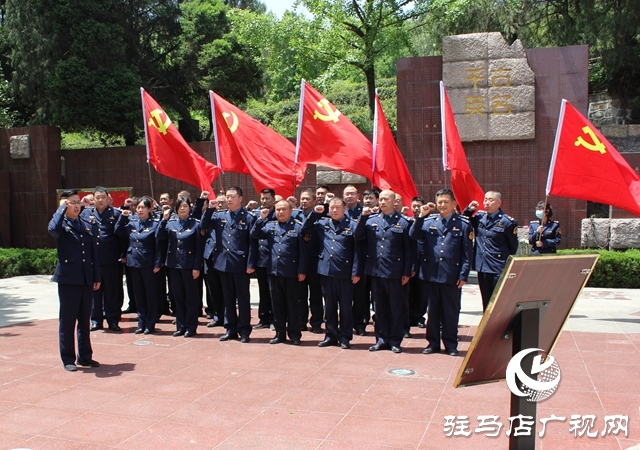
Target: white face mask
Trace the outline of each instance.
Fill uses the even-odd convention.
[[[535,214],[537,218],[541,220],[542,219],[544,215],[544,211],[542,210],[536,210]]]

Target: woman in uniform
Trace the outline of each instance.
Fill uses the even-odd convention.
[[[556,253],[556,248],[561,242],[561,230],[558,222],[550,220],[553,215],[553,211],[551,205],[547,203],[546,206],[544,201],[540,201],[536,206],[536,214],[537,220],[530,222],[529,229],[529,240],[531,247],[531,254],[539,254]]]
[[[175,301],[176,325],[177,329],[173,336],[180,336],[191,337],[195,335],[201,310],[201,300],[198,296],[198,289],[197,282],[203,263],[203,254],[205,239],[201,236],[200,222],[191,215],[191,201],[187,198],[181,197],[176,200],[175,206],[177,217],[171,218],[171,209],[167,206],[163,206],[163,217],[159,225],[157,236],[160,245],[166,245],[166,264],[172,293]]]
[[[135,208],[136,214],[127,209],[123,209],[115,227],[115,233],[129,238],[129,244],[126,257],[126,264],[128,268],[136,302],[138,319],[138,327],[134,333],[152,334],[155,330],[155,324],[159,316],[158,312],[157,275],[161,267],[160,254],[156,240],[156,233],[160,222],[151,215],[152,201],[149,197],[142,197]]]

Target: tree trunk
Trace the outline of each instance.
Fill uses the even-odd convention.
[[[375,69],[373,63],[367,67],[363,68],[366,78],[368,98],[369,105],[370,111],[370,117],[373,121],[375,110],[375,91],[376,87],[375,80]]]

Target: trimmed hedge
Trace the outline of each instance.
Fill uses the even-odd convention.
[[[587,284],[588,287],[610,288],[640,288],[640,250],[636,249],[630,249],[625,251],[589,250],[570,249],[566,250],[559,250],[557,254],[574,254],[599,253],[600,257],[592,275]]]
[[[54,273],[57,262],[57,253],[56,249],[33,249],[5,248],[0,248],[0,278],[7,278],[16,276],[31,275],[50,275]]]

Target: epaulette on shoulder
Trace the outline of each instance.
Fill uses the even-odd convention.
[[[515,222],[515,219],[510,216],[506,214],[503,214],[503,218],[504,217],[510,221],[513,222]]]
[[[174,216],[169,216],[171,217],[167,220],[170,221],[178,221],[180,220],[178,216],[176,214],[175,218]]]
[[[466,223],[470,223],[468,217],[461,215],[456,216],[462,221]]]
[[[298,224],[302,225],[303,223],[303,222],[296,218],[296,219],[293,220]]]
[[[533,224],[537,224],[539,223],[538,220],[532,220],[531,222],[530,220],[530,225]]]

